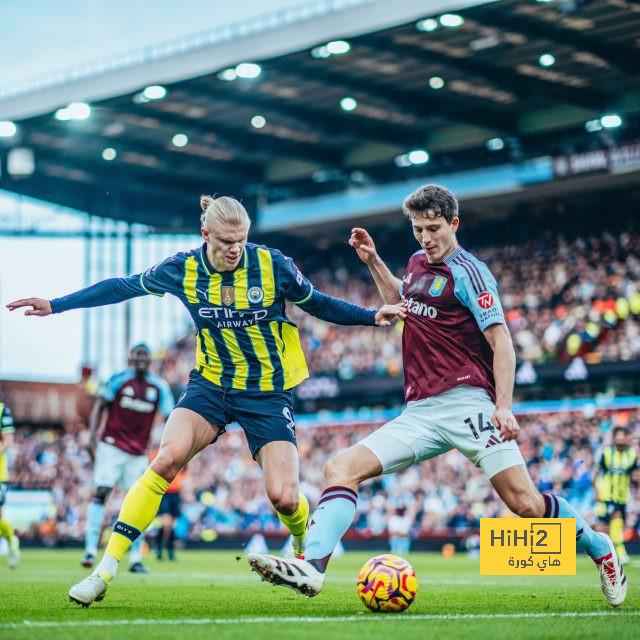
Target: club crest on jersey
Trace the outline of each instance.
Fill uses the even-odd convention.
[[[444,290],[445,286],[447,282],[447,278],[442,276],[437,276],[433,281],[428,293],[432,296],[436,297],[441,295]]]
[[[480,307],[484,309],[488,309],[494,305],[494,299],[491,293],[486,290],[478,295],[477,301]]]
[[[223,303],[227,306],[229,306],[233,304],[235,300],[235,288],[232,286],[221,286],[221,299]]]
[[[247,297],[249,301],[254,304],[260,303],[264,298],[264,292],[262,288],[257,286],[252,286],[247,292]]]
[[[158,396],[158,392],[156,388],[152,387],[147,387],[145,391],[145,397],[147,401],[151,402],[155,402]]]

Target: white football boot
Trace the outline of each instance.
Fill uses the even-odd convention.
[[[275,585],[285,586],[292,589],[305,596],[312,597],[318,594],[323,586],[325,576],[307,561],[296,558],[286,560],[272,555],[253,553],[247,556],[250,567],[255,571],[265,580]]]
[[[110,577],[105,573],[96,574],[94,573],[73,586],[68,592],[69,600],[86,608],[91,604],[103,600],[110,585]]]
[[[610,605],[614,607],[618,607],[624,602],[627,591],[627,579],[614,546],[613,542],[609,536],[605,534],[600,534],[605,538],[609,546],[610,552],[602,558],[595,560],[600,573],[601,587],[605,598]]]

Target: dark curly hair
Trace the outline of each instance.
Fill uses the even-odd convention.
[[[450,224],[454,217],[458,216],[458,203],[456,198],[452,192],[446,188],[438,185],[430,184],[421,187],[405,198],[402,208],[405,215],[410,218],[419,217],[436,217],[441,216]]]

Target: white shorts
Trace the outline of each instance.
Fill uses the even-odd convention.
[[[123,491],[128,491],[143,473],[148,465],[148,459],[146,455],[133,455],[105,442],[101,441],[97,444],[94,471],[94,486],[99,487],[108,487],[113,488],[117,483]]]
[[[484,389],[463,385],[427,399],[410,402],[399,416],[381,427],[359,443],[370,449],[380,460],[384,473],[391,473],[439,455],[455,448],[476,465],[483,469],[488,478],[509,467],[525,463],[515,441],[503,442],[498,431],[490,422],[495,406]]]

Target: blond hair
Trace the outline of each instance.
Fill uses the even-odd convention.
[[[202,211],[201,218],[201,226],[211,231],[213,222],[216,221],[225,224],[250,227],[251,221],[245,208],[239,201],[232,197],[226,196],[217,197],[208,195],[202,195],[200,199],[200,203]]]

